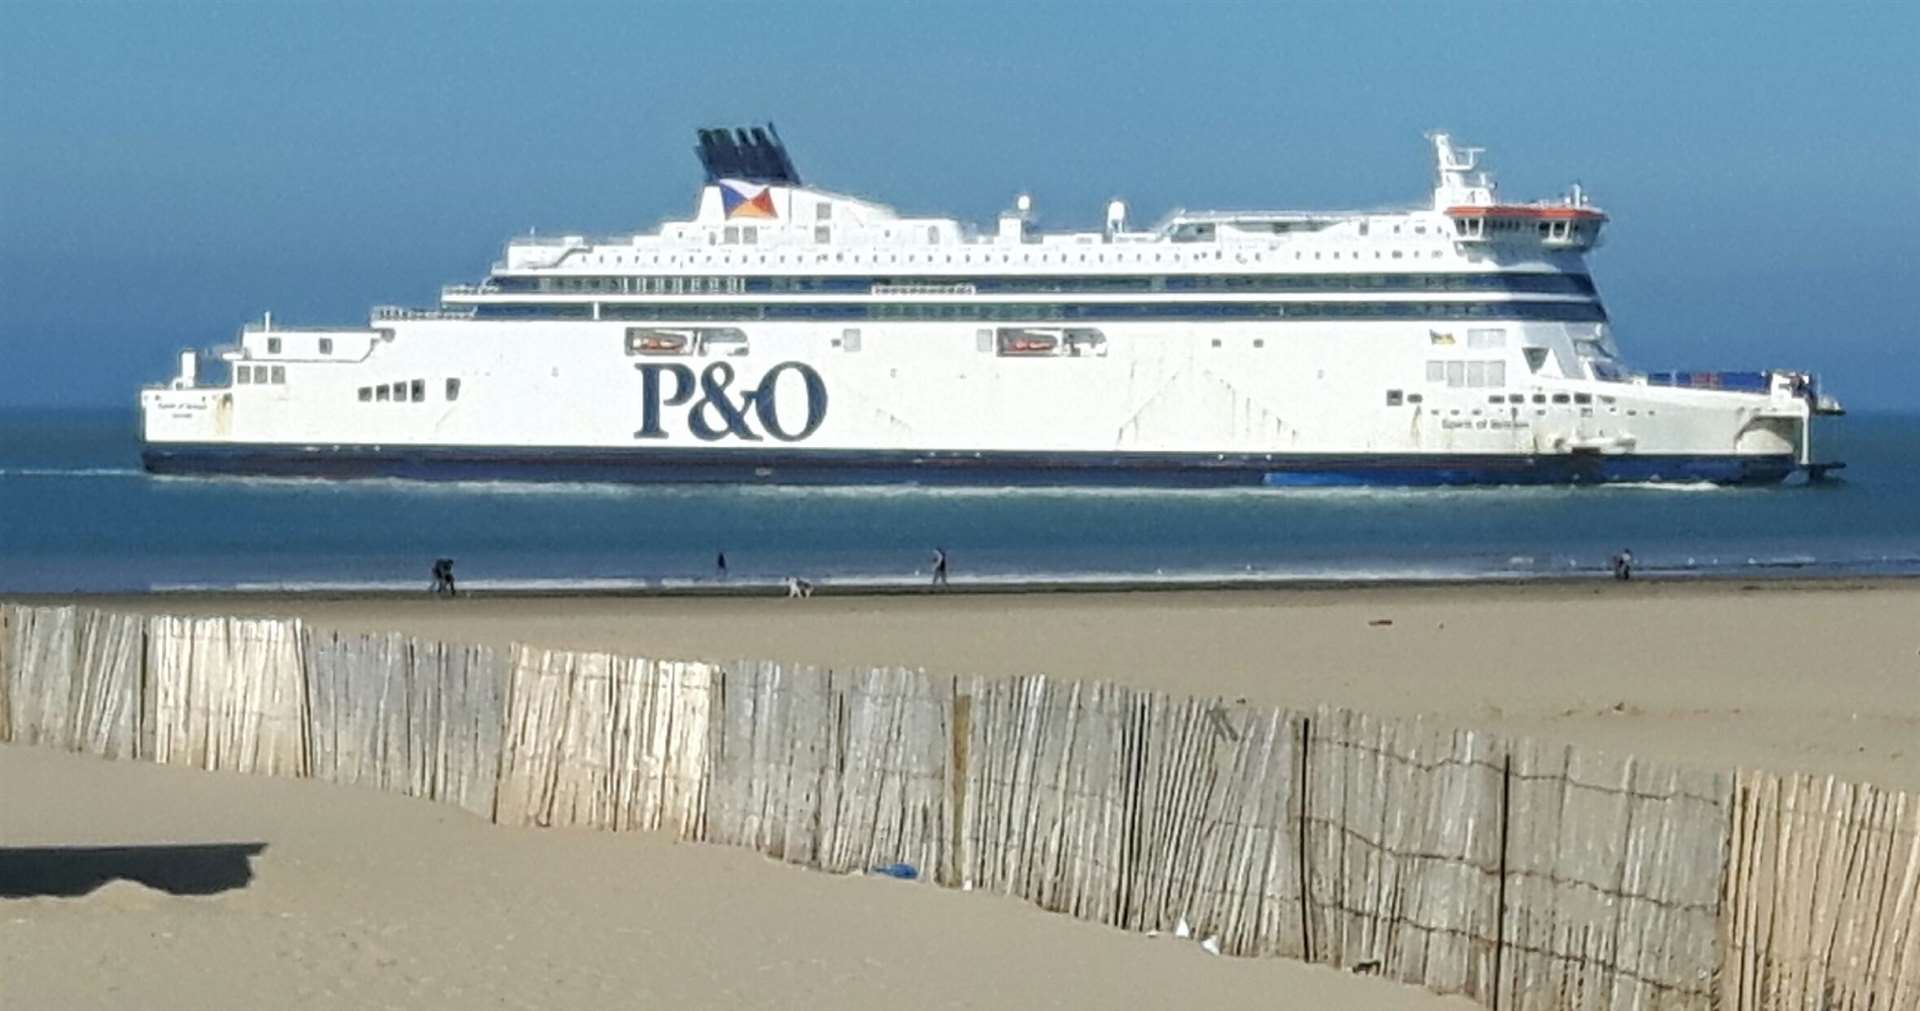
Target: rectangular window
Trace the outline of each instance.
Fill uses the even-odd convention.
[[[1506,332],[1504,329],[1492,329],[1477,328],[1468,330],[1468,347],[1476,349],[1504,348]]]
[[[1575,403],[1580,404],[1590,404],[1592,401],[1592,395],[1585,393],[1576,393],[1573,398]]]
[[[1568,404],[1571,398],[1565,393],[1557,393],[1552,396],[1552,402],[1556,404]]]
[[[1423,402],[1423,395],[1418,393],[1411,393],[1406,396],[1406,403],[1417,405]]]
[[[445,382],[445,396],[448,401],[456,401],[460,395],[461,380],[457,378],[448,378]]]
[[[426,398],[425,383],[421,378],[411,381],[410,388],[411,398],[412,402],[424,402]]]
[[[235,383],[239,385],[245,385],[252,383],[252,376],[251,367],[246,365],[241,365],[236,367],[235,372]]]
[[[728,225],[724,229],[723,241],[728,244],[737,244],[740,240],[740,230],[738,226]]]
[[[281,339],[277,337],[270,337],[267,341],[267,350],[269,354],[280,354],[282,345]]]
[[[977,351],[984,352],[990,352],[994,350],[994,338],[991,330],[979,328],[976,332],[976,343]]]
[[[816,220],[822,222],[831,220],[832,204],[826,201],[817,202],[816,211]]]
[[[391,389],[389,385],[385,384],[381,384],[376,389],[376,400],[379,402],[388,402],[391,398]]]
[[[321,355],[331,355],[333,351],[333,342],[331,338],[319,338],[318,343],[318,350]]]
[[[358,399],[362,402],[371,402],[372,398],[372,387],[362,387],[358,389]]]
[[[1426,380],[1431,383],[1442,383],[1446,381],[1446,362],[1438,360],[1429,360],[1426,364]]]
[[[814,242],[822,244],[827,244],[831,242],[831,230],[830,226],[824,225],[818,225],[814,231]]]
[[[285,381],[285,371],[284,366],[274,365],[271,371],[271,382],[276,385],[284,385]]]
[[[842,348],[849,352],[858,352],[861,348],[861,331],[857,329],[844,329],[842,335]]]
[[[1506,363],[1502,361],[1492,361],[1487,363],[1487,385],[1493,387],[1504,387],[1506,383],[1505,369]]]
[[[1474,361],[1466,363],[1467,386],[1475,388],[1487,386],[1487,363],[1482,361]]]
[[[1386,402],[1387,406],[1392,407],[1401,406],[1403,401],[1403,390],[1391,389],[1386,392]]]
[[[1445,364],[1448,387],[1458,388],[1466,385],[1466,366],[1464,362],[1458,361],[1450,361]]]

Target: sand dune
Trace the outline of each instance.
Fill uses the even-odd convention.
[[[0,900],[0,1007],[144,1009],[584,1007],[807,1008],[1249,1007],[1271,1005],[1278,994],[1299,1007],[1469,1009],[1466,1001],[1297,962],[1210,957],[1193,943],[1131,935],[1044,913],[1018,901],[880,878],[843,879],[780,865],[750,852],[686,844],[651,836],[501,828],[426,802],[316,782],[236,776],[0,746],[0,876],[8,847],[264,842],[245,885],[206,897],[185,897],[119,880],[79,897]]]

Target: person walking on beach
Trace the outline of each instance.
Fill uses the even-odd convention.
[[[430,594],[437,596],[442,595],[446,584],[445,559],[436,559],[431,565],[431,575]]]
[[[724,551],[719,551],[716,557],[716,568],[718,578],[722,580],[726,579],[728,572],[727,558]]]
[[[948,557],[944,547],[936,547],[934,554],[932,585],[936,587],[948,587]]]
[[[1629,549],[1624,549],[1613,557],[1612,566],[1614,577],[1621,581],[1629,581],[1632,577],[1633,554]]]

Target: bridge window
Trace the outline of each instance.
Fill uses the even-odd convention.
[[[450,402],[458,400],[461,388],[461,380],[458,378],[449,378],[445,380],[445,399]]]
[[[271,368],[271,383],[277,385],[284,385],[285,381],[285,370],[284,366],[276,365]]]
[[[424,380],[417,379],[410,382],[411,401],[415,402],[424,402],[426,398]]]
[[[319,338],[318,343],[319,354],[324,355],[331,355],[333,352],[333,342],[331,338]]]
[[[372,387],[360,387],[357,392],[359,402],[372,402]]]
[[[376,387],[376,402],[388,402],[391,398],[391,387],[387,384],[382,384]]]
[[[282,343],[281,338],[275,337],[270,337],[267,341],[267,350],[269,354],[280,354],[282,347]]]
[[[1387,406],[1392,407],[1401,406],[1403,402],[1403,391],[1398,389],[1390,389],[1386,391],[1386,402]]]

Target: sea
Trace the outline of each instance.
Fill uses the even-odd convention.
[[[1606,578],[1612,554],[1631,549],[1641,574],[1666,578],[1859,577],[1920,574],[1920,415],[1854,414],[1827,428],[1823,455],[1847,460],[1848,467],[1827,484],[1750,488],[1663,484],[1571,488],[1087,490],[570,485],[154,477],[139,469],[137,416],[131,411],[0,409],[0,593],[126,592],[152,590],[426,590],[434,558],[453,557],[462,588],[504,590],[658,590],[779,585],[790,576],[814,582],[908,587],[929,581],[935,549],[946,550],[954,584],[1255,584]]]

